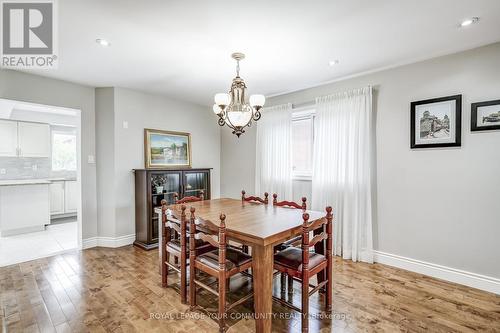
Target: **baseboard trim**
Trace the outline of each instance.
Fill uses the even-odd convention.
[[[82,245],[82,249],[86,249],[96,247],[104,247],[115,248],[124,246],[132,244],[135,240],[135,234],[128,235],[117,237],[95,237],[83,239]]]
[[[96,247],[98,242],[97,241],[98,237],[93,237],[91,238],[83,239],[82,242],[82,249],[86,249]]]
[[[45,226],[43,225],[39,225],[37,226],[25,227],[21,228],[5,230],[1,231],[0,234],[1,237],[14,236],[29,233],[39,232],[45,230]]]
[[[374,255],[374,261],[383,264],[430,276],[436,278],[464,285],[497,294],[500,294],[500,279],[444,266],[413,259],[379,251],[373,251]]]

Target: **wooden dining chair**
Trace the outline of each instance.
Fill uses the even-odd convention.
[[[187,206],[181,205],[181,216],[180,221],[173,216],[166,213],[167,209],[166,200],[162,206],[162,273],[162,287],[168,287],[168,281],[169,268],[180,274],[180,294],[182,304],[187,302],[187,262],[189,249],[187,241],[188,235],[187,221],[185,211]],[[196,251],[199,253],[204,253],[215,249],[211,245],[202,241],[196,241]],[[170,261],[170,255],[175,258],[174,265]],[[173,232],[177,233],[178,237],[172,237]]]
[[[281,207],[285,207],[297,209],[302,209],[304,212],[307,208],[306,201],[307,201],[306,197],[302,197],[301,201],[303,202],[300,204],[290,201],[278,201],[277,198],[278,197],[276,193],[274,193],[273,196],[273,206]],[[290,246],[296,246],[300,245],[301,237],[302,236],[297,236],[279,245],[284,249]]]
[[[193,202],[203,201],[204,199],[204,190],[200,190],[198,196],[188,196],[181,199],[178,199],[179,195],[176,191],[173,195],[174,204],[181,204]],[[171,234],[172,237],[177,239],[180,240],[179,235],[175,229]],[[175,258],[174,256],[175,264],[178,265],[178,261],[179,259],[176,255]],[[166,200],[162,200],[162,206],[164,201],[166,202]]]
[[[274,206],[287,207],[305,210],[307,209],[306,201],[307,201],[306,197],[302,197],[301,202],[302,200],[302,204],[299,204],[295,202],[289,201],[278,201],[277,198],[278,196],[275,192],[273,195],[273,204]]]
[[[243,190],[241,191],[242,197],[242,202],[246,201],[249,202],[259,202],[264,204],[268,204],[268,192],[265,192],[264,195],[264,199],[261,198],[256,196],[251,196],[247,197],[245,196],[246,194],[245,190]]]
[[[268,192],[264,192],[264,199],[261,198],[256,196],[252,196],[246,197],[246,192],[247,191],[243,190],[241,191],[242,197],[242,202],[252,202],[259,203],[268,204],[268,196],[269,196]],[[242,245],[237,245],[236,247],[240,249],[242,251],[249,254],[249,250],[248,245]]]
[[[272,297],[277,301],[297,311],[301,312],[302,316],[302,332],[308,332],[309,306],[309,300],[310,296],[322,288],[326,286],[325,301],[326,312],[331,311],[333,294],[332,281],[332,270],[333,266],[332,249],[332,207],[326,207],[326,217],[309,223],[309,213],[303,213],[302,238],[302,248],[291,247],[279,252],[274,255],[274,268],[280,272],[282,272],[301,282],[302,286],[302,300],[301,309],[288,302],[283,298]],[[314,252],[310,252],[310,248],[319,242],[324,241],[325,239],[327,243],[327,251],[326,256]],[[326,279],[319,283],[315,286],[310,284],[310,278],[322,271],[326,272]],[[324,229],[321,233],[316,235],[310,240],[309,233],[319,229]]]
[[[204,190],[200,190],[198,196],[187,196],[181,199],[178,199],[179,195],[178,193],[174,193],[173,195],[174,199],[174,204],[180,204],[193,202],[202,201],[204,200]]]
[[[196,288],[200,287],[210,292],[218,297],[218,308],[219,332],[226,332],[225,319],[227,311],[244,302],[252,297],[254,293],[249,293],[237,301],[231,304],[227,304],[226,298],[228,282],[231,277],[248,269],[252,266],[252,258],[247,254],[227,246],[226,239],[226,227],[225,223],[226,215],[220,214],[220,225],[218,226],[209,221],[195,218],[195,208],[191,206],[190,229],[190,289],[189,293],[190,303],[190,309],[193,310],[197,307]],[[197,279],[197,271],[201,271],[211,276],[215,277],[218,281],[218,291]],[[218,249],[200,255],[196,250],[196,239],[203,240]],[[215,238],[218,234],[218,239]]]
[[[294,209],[302,209],[304,212],[307,208],[306,201],[307,201],[306,197],[302,197],[301,204],[291,201],[277,201],[278,196],[275,192],[273,195],[273,206],[282,207],[286,207]],[[275,252],[281,251],[291,246],[300,246],[301,240],[303,236],[299,235],[288,240],[282,243],[275,246],[274,248]],[[286,287],[286,274],[282,272],[281,275],[281,291],[285,293]],[[288,279],[288,293],[293,293],[293,278],[289,274]]]

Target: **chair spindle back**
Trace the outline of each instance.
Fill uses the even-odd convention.
[[[245,190],[242,190],[242,202],[246,201],[249,202],[258,202],[266,204],[268,204],[268,196],[269,196],[268,192],[265,192],[264,195],[264,199],[261,198],[256,196],[251,196],[247,197],[245,196],[246,194]]]
[[[188,196],[181,199],[178,199],[179,195],[178,193],[174,193],[173,195],[174,199],[174,203],[177,204],[188,203],[192,202],[203,201],[204,199],[204,190],[200,190],[198,196]]]
[[[273,194],[273,204],[274,206],[287,207],[305,210],[307,209],[306,200],[307,200],[306,197],[302,197],[302,204],[299,204],[295,202],[289,201],[279,201],[278,203],[277,197],[277,193]]]

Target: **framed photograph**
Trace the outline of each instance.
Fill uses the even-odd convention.
[[[500,100],[496,100],[484,102],[471,104],[471,131],[498,130],[500,130]]]
[[[191,142],[190,133],[168,131],[149,129],[145,129],[144,133],[145,137],[145,167],[148,168],[191,168]]]
[[[432,148],[461,146],[461,123],[462,95],[451,96],[413,102],[411,104],[411,136],[410,140],[412,149],[417,148]]]

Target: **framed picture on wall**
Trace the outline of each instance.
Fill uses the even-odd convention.
[[[413,102],[411,104],[411,136],[410,140],[412,149],[417,148],[427,148],[450,147],[461,146],[461,127],[462,95],[449,96]]]
[[[500,100],[495,100],[493,101],[489,101],[471,104],[471,131],[498,130],[500,130]]]
[[[145,129],[144,132],[145,137],[144,141],[145,147],[145,168],[164,168],[173,167],[177,168],[182,167],[191,168],[191,140],[190,133],[168,131],[149,129]]]

